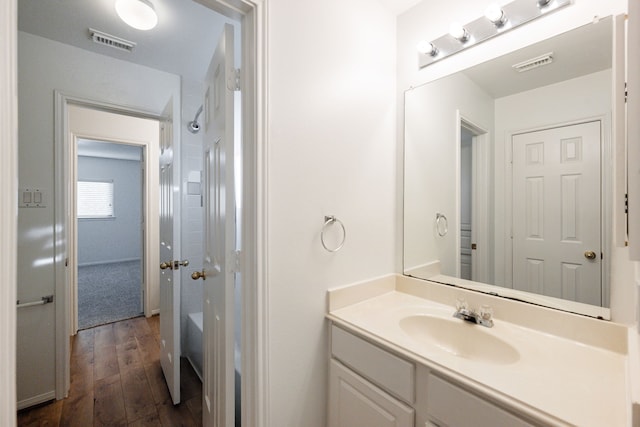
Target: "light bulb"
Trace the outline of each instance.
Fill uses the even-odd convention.
[[[450,30],[449,32],[451,36],[463,43],[469,40],[470,36],[468,32],[461,24],[457,22],[453,22],[450,26]]]
[[[154,28],[158,22],[158,17],[151,3],[147,0],[116,0],[115,7],[117,14],[125,23],[134,28],[141,30],[148,30]]]
[[[498,27],[502,26],[507,22],[507,18],[504,12],[498,4],[492,2],[485,11],[485,17]]]
[[[434,57],[438,54],[438,50],[432,43],[423,40],[418,43],[417,48],[418,52],[427,55]]]

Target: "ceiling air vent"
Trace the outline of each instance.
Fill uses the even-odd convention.
[[[543,55],[512,65],[512,66],[516,71],[521,72],[529,71],[536,68],[553,63],[553,52],[550,52]]]
[[[89,31],[91,37],[94,42],[100,44],[121,50],[129,52],[133,51],[136,45],[136,43],[90,28]]]

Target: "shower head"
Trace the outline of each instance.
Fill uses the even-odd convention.
[[[189,122],[188,126],[188,130],[192,133],[195,134],[199,132],[201,128],[200,124],[198,122],[198,118],[201,113],[203,109],[203,106],[200,106],[195,116],[193,121]]]

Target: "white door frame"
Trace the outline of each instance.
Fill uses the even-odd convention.
[[[69,337],[77,332],[77,299],[74,274],[67,272],[66,265],[70,265],[73,269],[77,268],[76,250],[77,232],[75,224],[74,200],[76,169],[75,165],[76,161],[75,139],[68,126],[68,106],[72,104],[86,108],[130,116],[160,120],[158,115],[113,104],[76,97],[55,91],[54,120],[55,135],[54,150],[56,159],[55,164],[55,208],[54,212],[57,240],[64,243],[57,246],[55,250],[56,280],[55,289],[57,297],[56,304],[56,399],[63,399],[68,393],[70,382],[70,354]],[[157,233],[150,231],[158,229],[157,216],[157,192],[146,191],[145,200],[147,219],[145,223],[145,281],[147,288],[145,294],[145,315],[149,316],[149,283],[157,282],[157,254],[158,250]],[[152,188],[159,180],[153,178],[157,165],[153,161],[154,157],[152,147],[148,146],[145,152],[145,188]]]
[[[472,215],[472,243],[480,244],[481,249],[472,251],[472,267],[475,274],[473,280],[483,282],[488,281],[489,249],[489,229],[490,225],[488,212],[490,194],[488,194],[489,172],[489,131],[484,127],[472,121],[461,110],[456,110],[456,139],[457,143],[456,152],[456,215],[457,220],[455,226],[456,246],[455,250],[456,258],[456,274],[459,278],[461,274],[460,262],[461,258],[460,214],[462,206],[461,197],[461,127],[465,127],[474,134],[473,143],[473,154]]]
[[[87,129],[82,132],[74,133],[75,129],[68,129],[65,133],[66,137],[64,150],[68,153],[67,162],[64,166],[65,175],[68,179],[66,184],[68,199],[67,213],[67,229],[68,287],[71,335],[75,335],[78,330],[78,312],[77,271],[78,267],[77,248],[78,234],[76,204],[77,200],[77,142],[79,138],[104,140],[113,143],[123,143],[143,148],[143,157],[141,161],[144,172],[142,194],[142,216],[144,220],[143,238],[142,242],[144,297],[142,302],[144,315],[148,317],[152,315],[151,309],[152,283],[158,283],[157,260],[155,253],[159,249],[157,231],[158,192],[152,190],[158,186],[157,171],[157,155],[158,147],[153,145],[150,141],[144,141],[117,139],[108,140],[101,136],[89,134],[93,130]],[[71,104],[94,110],[104,110],[104,103],[97,105],[86,100],[82,100],[82,105],[61,94],[66,100],[62,100],[65,111],[62,115],[68,119],[67,106]],[[129,110],[123,113],[119,108],[108,112],[136,118],[142,116],[156,120],[160,119],[140,111],[133,112]],[[66,120],[62,126],[69,126]]]
[[[0,156],[0,195],[2,201],[0,211],[0,233],[3,237],[0,241],[0,250],[3,255],[0,259],[0,279],[4,285],[0,287],[0,347],[4,349],[0,354],[0,369],[6,374],[0,375],[0,387],[3,391],[3,397],[0,401],[0,425],[16,426],[16,348],[17,238],[17,216],[18,206],[17,199],[18,177],[18,117],[17,92],[17,0],[0,1],[0,55],[3,59],[3,64],[0,68],[0,138],[3,142],[3,156]]]
[[[601,115],[602,116],[588,117],[583,119],[512,131],[505,133],[506,166],[505,170],[505,230],[513,230],[513,170],[512,166],[513,158],[512,137],[517,134],[527,133],[597,121],[601,122],[601,151],[600,190],[602,195],[601,200],[601,250],[605,255],[602,261],[601,277],[602,301],[605,309],[602,313],[602,318],[609,318],[607,313],[610,302],[610,278],[612,246],[611,232],[613,225],[613,195],[612,158],[611,121],[609,116]],[[504,239],[505,257],[504,270],[505,286],[513,289],[513,243],[511,237],[511,233],[505,233]]]

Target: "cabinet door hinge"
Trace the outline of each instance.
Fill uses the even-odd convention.
[[[625,82],[624,91],[624,102],[627,103],[628,97],[628,93],[627,82]]]

